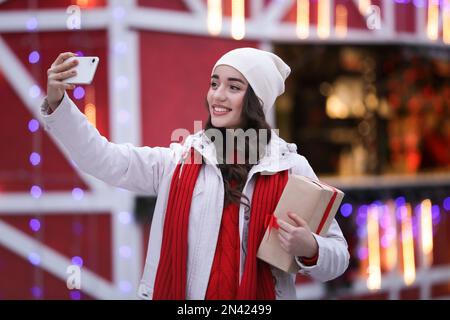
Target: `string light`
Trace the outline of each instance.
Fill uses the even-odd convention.
[[[426,1],[427,0],[413,0],[413,3],[416,7],[421,8],[425,7]]]
[[[366,247],[360,247],[358,250],[358,256],[359,260],[366,260],[368,256],[368,251]]]
[[[351,214],[353,209],[351,204],[349,203],[345,203],[341,205],[340,211],[342,216],[345,217],[349,217]]]
[[[331,118],[344,119],[348,118],[350,113],[348,106],[335,94],[334,94],[330,96],[329,96],[326,101],[326,111],[327,115]]]
[[[369,0],[358,0],[358,7],[360,14],[364,16],[366,15],[368,11],[370,6],[371,6],[371,1]]]
[[[359,226],[365,225],[366,220],[367,216],[367,212],[368,206],[366,205],[361,205],[358,209],[358,213],[356,217],[356,224]]]
[[[76,0],[76,5],[77,5],[81,7],[87,8],[90,7],[94,7],[96,4],[96,0]]]
[[[222,27],[222,0],[208,0],[207,5],[207,26],[209,34],[215,36],[219,34],[220,34]]]
[[[329,37],[330,33],[330,1],[328,0],[319,0],[318,5],[318,24],[317,33],[319,38],[324,39]]]
[[[384,248],[382,252],[382,260],[381,258],[382,266],[388,271],[392,271],[397,264],[397,250],[398,250],[396,238],[397,233],[396,228],[395,210],[396,210],[394,202],[390,199],[383,207],[383,211],[385,223],[382,239],[382,247]]]
[[[431,266],[433,259],[432,250],[433,252],[433,241],[432,218],[432,205],[430,200],[426,199],[421,202],[420,209],[420,224],[421,246],[424,266],[428,267]]]
[[[399,197],[395,199],[395,204],[397,208],[406,204],[406,198],[402,196]]]
[[[364,239],[367,235],[367,229],[365,225],[363,226],[359,226],[359,228],[357,230],[357,234],[360,239]]]
[[[443,207],[446,211],[450,211],[450,197],[446,197],[443,202]]]
[[[245,4],[243,0],[232,0],[232,14],[231,29],[231,33],[232,37],[236,40],[240,40],[244,38],[245,34]]]
[[[34,252],[32,252],[28,255],[28,259],[30,263],[36,266],[40,265],[41,261],[41,259],[40,255]]]
[[[95,87],[89,85],[86,89],[86,93],[85,97],[87,102],[85,106],[84,113],[86,116],[89,122],[95,127],[96,127],[96,115],[95,94]]]
[[[423,256],[423,265],[427,267],[432,265],[433,257],[433,230],[434,219],[440,218],[439,205],[433,205],[429,199],[422,200],[416,208],[418,213],[412,217],[411,205],[407,203],[405,197],[399,197],[394,200],[388,200],[384,203],[375,201],[371,206],[361,205],[357,208],[356,223],[358,227],[357,232],[360,243],[356,254],[361,262],[361,274],[367,274],[367,287],[372,290],[381,288],[381,270],[392,271],[397,265],[398,257],[397,232],[396,221],[399,220],[402,261],[403,265],[403,278],[406,285],[411,285],[416,280],[416,272],[413,228],[417,228],[420,233],[420,246]],[[341,207],[341,214],[346,215],[351,205],[345,202]],[[447,197],[444,201],[449,201]]]
[[[416,274],[415,271],[414,246],[413,236],[412,231],[411,205],[408,203],[400,207],[401,215],[402,216],[401,227],[402,250],[403,256],[403,275],[404,281],[406,285],[410,285],[414,282]]]
[[[83,99],[85,95],[85,91],[83,87],[78,86],[74,89],[73,94],[75,98],[75,99],[79,100]]]
[[[78,256],[73,256],[71,260],[72,264],[77,266],[82,267],[83,265],[83,260],[82,258]]]
[[[347,35],[348,27],[348,12],[346,6],[342,4],[338,4],[337,6],[336,4],[336,15],[335,30],[336,34],[339,38],[343,38]]]
[[[82,199],[84,195],[84,191],[80,188],[73,188],[72,191],[72,197],[76,200],[80,200]]]
[[[28,159],[33,168],[33,173],[38,172],[40,172],[40,168],[35,168],[41,163],[40,144],[42,140],[40,136],[33,135],[32,140],[33,143],[32,150],[36,150],[30,152]],[[42,259],[41,255],[39,251],[32,251],[28,253],[28,260],[35,268],[34,274],[39,277],[42,277],[42,272],[38,267],[41,265]],[[36,199],[40,199],[42,195],[43,191],[39,183],[41,181],[39,173],[36,178],[33,174],[34,178],[30,190],[30,196]],[[31,231],[37,236],[41,230],[42,224],[40,218],[32,218],[28,220],[28,225]],[[31,49],[28,55],[28,62],[33,65],[38,64],[41,60],[41,56],[38,50]],[[40,127],[39,121],[36,119],[31,119],[28,123],[28,129],[30,133],[37,134]],[[28,92],[30,97],[34,99],[41,97],[41,88],[35,84],[30,87]],[[31,289],[32,296],[36,299],[42,298],[44,290],[43,287],[35,284]],[[27,30],[36,30],[38,24],[36,18],[32,18],[27,21]],[[34,67],[33,70],[38,71]]]
[[[421,205],[419,202],[414,208],[414,214],[412,217],[412,224],[413,238],[415,239],[418,237],[420,226]]]
[[[75,235],[80,236],[83,232],[83,224],[79,222],[73,222],[72,227],[72,231]]]
[[[94,104],[90,103],[86,104],[84,113],[88,119],[89,122],[95,127],[96,127],[96,108]]]
[[[309,35],[309,21],[310,1],[308,0],[297,0],[297,17],[296,32],[297,36],[301,39],[306,39]]]
[[[78,290],[70,290],[70,296],[71,300],[80,300],[81,298],[81,292]]]
[[[433,225],[437,225],[440,221],[441,217],[440,213],[440,209],[438,205],[433,205],[431,209],[432,219],[432,223]]]
[[[26,23],[26,27],[28,31],[32,31],[37,29],[38,26],[38,22],[36,18],[35,17],[31,17],[33,18],[28,19]]]
[[[443,38],[443,42],[447,44],[450,44],[450,0],[443,0],[442,11],[442,20]]]
[[[40,58],[40,53],[39,55],[38,51],[32,51],[29,55],[28,59],[31,64],[35,64],[39,62]]]
[[[438,34],[439,12],[439,4],[438,0],[429,0],[428,3],[428,13],[427,30],[427,34],[429,39],[435,42],[438,38]]]
[[[380,289],[381,285],[381,270],[380,266],[379,225],[379,212],[378,205],[371,205],[368,209],[367,217],[368,251],[368,274],[367,285],[368,289],[373,290]]]
[[[40,154],[36,152],[32,152],[30,155],[29,160],[32,165],[35,166],[39,165],[41,160]]]
[[[358,248],[357,253],[358,257],[361,262],[360,264],[361,268],[361,276],[366,276],[367,274],[366,264],[368,256],[369,250],[368,252],[367,233],[367,227],[366,223],[367,213],[367,205],[362,205],[358,208],[356,217],[357,231],[357,235],[360,240],[358,244]]]
[[[31,291],[32,296],[35,298],[41,298],[42,296],[42,288],[38,286],[33,286],[30,291]]]
[[[38,186],[37,185],[33,185],[30,190],[30,192],[31,196],[37,199],[41,197],[42,193],[42,189]]]
[[[39,128],[39,122],[35,119],[31,119],[33,120],[30,120],[28,124],[28,128],[30,132],[36,132]]]
[[[39,220],[37,219],[31,219],[29,223],[29,226],[32,231],[36,232],[40,230],[41,224]]]

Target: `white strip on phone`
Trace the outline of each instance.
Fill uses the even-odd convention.
[[[70,70],[76,70],[77,74],[74,76],[63,80],[64,83],[73,84],[91,84],[95,74],[99,61],[99,57],[92,56],[88,57],[78,57],[77,56],[68,58],[65,62],[69,62],[73,60],[78,60],[78,65]]]

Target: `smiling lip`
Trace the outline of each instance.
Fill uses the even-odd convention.
[[[231,110],[230,108],[222,107],[224,106],[213,105],[212,108],[212,113],[216,116],[221,116],[229,113]]]

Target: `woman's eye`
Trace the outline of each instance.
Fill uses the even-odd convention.
[[[217,84],[213,82],[212,84],[211,82],[211,87],[215,88],[217,85]]]
[[[240,90],[240,88],[235,86],[231,86],[231,89],[234,90]]]

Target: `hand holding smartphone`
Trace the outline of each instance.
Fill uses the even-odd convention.
[[[71,70],[76,70],[76,75],[68,78],[62,81],[63,82],[69,84],[91,84],[95,74],[99,61],[99,57],[92,56],[84,57],[78,57],[74,56],[67,59],[67,64],[74,60],[78,60],[78,64]]]

